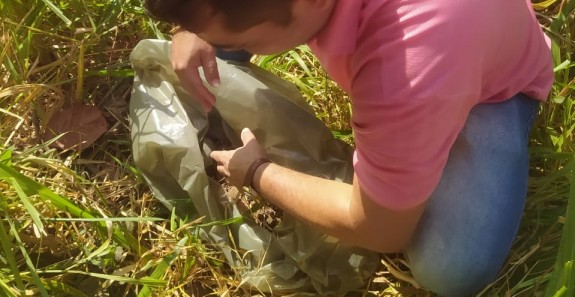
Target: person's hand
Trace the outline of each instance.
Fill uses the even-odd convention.
[[[202,80],[199,75],[198,67],[202,67],[207,81],[212,86],[217,87],[220,83],[220,79],[215,58],[215,51],[213,47],[192,33],[187,31],[178,31],[172,38],[172,51],[171,56],[173,68],[180,80],[184,89],[189,92],[192,97],[198,100],[204,110],[208,111],[212,109],[216,99],[203,84]]]
[[[258,166],[269,161],[263,148],[257,141],[254,135],[248,128],[244,128],[241,133],[241,137],[243,144],[243,146],[235,150],[225,151],[213,151],[210,155],[217,163],[217,171],[224,176],[229,184],[236,187],[247,186],[251,186],[253,175]]]

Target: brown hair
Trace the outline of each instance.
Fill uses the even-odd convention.
[[[145,0],[145,7],[148,13],[153,17],[158,20],[171,23],[191,32],[201,32],[205,27],[210,18],[217,13],[221,13],[225,21],[226,28],[233,32],[242,32],[256,25],[269,21],[284,26],[288,25],[292,18],[291,12],[292,0]]]

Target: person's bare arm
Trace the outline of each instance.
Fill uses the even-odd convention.
[[[425,207],[425,204],[409,209],[398,211],[388,209],[378,204],[361,190],[356,177],[354,177],[353,185],[306,175],[280,166],[272,163],[266,163],[257,168],[253,180],[252,185],[261,196],[299,219],[314,225],[328,234],[341,239],[349,243],[376,251],[385,253],[401,251],[409,242],[414,232]],[[245,173],[251,162],[265,155],[252,133],[244,130],[242,137],[245,146],[235,151],[214,151],[211,156],[219,163],[218,170],[230,179],[232,183],[237,185],[242,183]]]
[[[376,203],[361,190],[355,177],[352,185],[310,176],[287,169],[272,163],[268,163],[259,167],[254,177],[254,187],[261,196],[291,214],[320,228],[326,233],[352,244],[383,253],[398,252],[405,248],[412,236],[424,208],[423,205],[410,209],[399,211],[389,210]]]
[[[189,92],[191,96],[199,101],[204,110],[209,111],[215,103],[215,98],[203,84],[199,74],[198,68],[202,67],[206,79],[209,84],[215,87],[219,86],[220,82],[219,74],[215,57],[215,51],[213,47],[198,37],[193,33],[181,30],[172,35],[172,51],[171,56],[172,62],[172,66],[179,78],[184,88]]]

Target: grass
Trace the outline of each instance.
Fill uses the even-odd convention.
[[[239,285],[233,269],[222,263],[222,257],[200,241],[196,231],[202,222],[187,222],[163,210],[133,165],[130,149],[127,110],[133,75],[128,60],[128,54],[136,43],[142,38],[161,38],[170,30],[147,19],[138,0],[106,0],[92,1],[8,0],[0,2],[0,262],[0,296],[205,296],[250,296]],[[574,147],[575,113],[574,26],[575,0],[549,0],[536,5],[541,24],[554,41],[556,80],[549,102],[544,104],[532,134],[529,196],[522,225],[511,254],[498,280],[478,296],[574,296],[575,224]],[[351,143],[349,98],[328,78],[306,47],[277,56],[256,57],[255,63],[295,83],[306,97],[316,113],[337,136]],[[91,104],[100,107],[110,125],[106,134],[92,147],[81,153],[56,151],[38,139],[55,111],[75,103]],[[400,259],[389,255],[382,262],[382,268],[363,291],[373,296],[427,296],[426,292],[414,289]]]

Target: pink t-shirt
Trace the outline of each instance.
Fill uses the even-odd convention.
[[[535,18],[528,0],[338,0],[333,14],[325,28],[308,43],[310,47],[332,78],[351,95],[353,107],[352,123],[356,145],[354,167],[362,190],[382,206],[392,209],[403,209],[417,206],[426,200],[438,183],[450,149],[465,122],[470,109],[478,103],[503,101],[520,92],[540,100],[546,99],[553,81],[552,61],[548,43]]]

